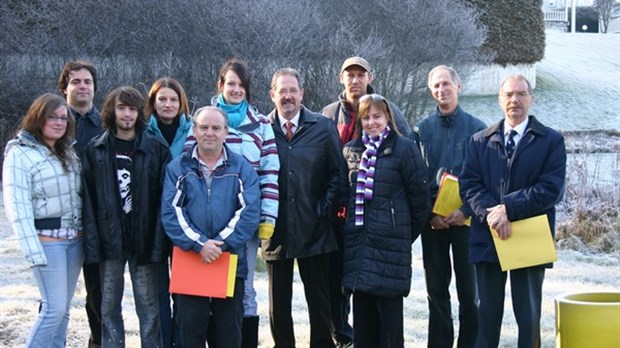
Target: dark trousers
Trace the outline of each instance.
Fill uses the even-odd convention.
[[[468,243],[470,227],[462,226],[455,226],[445,230],[433,230],[428,227],[422,232],[422,245],[426,284],[429,306],[428,347],[433,348],[452,348],[454,339],[454,333],[450,294],[449,289],[453,268],[455,278],[457,295],[459,302],[459,333],[457,343],[457,348],[469,348],[474,346],[477,329],[477,294],[475,272],[475,268],[468,260],[469,247]],[[449,255],[452,250],[452,261]]]
[[[96,346],[101,345],[101,330],[102,326],[101,319],[101,302],[102,298],[101,291],[100,273],[98,264],[84,264],[83,269],[83,274],[86,292],[86,298],[85,305],[90,331],[89,346],[97,345]]]
[[[241,346],[241,329],[244,311],[243,305],[244,289],[244,279],[237,278],[235,283],[234,296],[231,298],[222,299],[178,294],[175,301],[177,305],[176,321],[176,325],[179,331],[181,344],[185,348],[205,348],[210,316],[217,323],[213,339],[214,346],[218,348],[237,348]]]
[[[331,310],[332,332],[332,336],[337,343],[345,344],[352,342],[353,336],[353,329],[348,320],[351,307],[350,304],[350,294],[342,292],[343,265],[344,259],[344,241],[343,235],[344,231],[343,220],[339,220],[334,223],[334,232],[338,245],[338,249],[330,255],[330,267],[329,282]]]
[[[169,290],[169,279],[170,281],[169,265],[168,261],[158,265],[158,278],[159,290],[158,294],[159,300],[159,314],[161,325],[163,347],[173,347],[174,327],[174,322],[172,318],[171,301]]]
[[[329,276],[329,253],[310,257],[297,259],[299,271],[302,280],[309,313],[310,328],[310,348],[335,347],[331,336],[329,288],[328,280]],[[270,325],[272,335],[276,348],[282,348],[295,347],[295,340],[292,316],[292,304],[294,259],[267,261],[267,268],[269,277]]]
[[[403,308],[403,299],[401,296],[395,297],[382,297],[356,291],[353,295],[353,322],[355,330],[353,343],[355,348],[400,348],[404,347]]]
[[[537,266],[517,270],[509,271],[513,308],[518,327],[518,348],[540,348],[540,325],[542,290],[545,270],[544,266]],[[499,263],[480,262],[475,265],[479,292],[480,302],[478,313],[479,323],[476,348],[493,348],[498,347],[499,343],[504,307],[505,288],[508,272],[502,272]]]

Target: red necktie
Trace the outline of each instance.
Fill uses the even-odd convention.
[[[285,124],[286,132],[286,136],[289,141],[292,139],[293,135],[293,130],[292,132],[293,126],[294,126],[292,122],[286,122]]]

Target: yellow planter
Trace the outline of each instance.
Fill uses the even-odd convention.
[[[590,293],[576,293],[566,294],[556,297],[555,302],[556,326],[556,348],[582,348],[586,347],[609,348],[620,348],[620,292],[594,292]]]

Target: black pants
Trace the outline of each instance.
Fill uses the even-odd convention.
[[[545,270],[544,266],[537,266],[517,270],[509,271],[513,308],[518,327],[518,348],[540,348],[540,325],[542,290]],[[478,333],[475,347],[480,348],[498,347],[504,308],[505,289],[508,272],[502,272],[498,263],[479,262],[475,265],[480,299],[478,314],[479,321]]]
[[[353,322],[355,330],[354,335],[354,348],[400,348],[404,347],[403,308],[403,297],[382,297],[356,291],[353,295]]]
[[[331,336],[329,286],[328,282],[329,274],[329,260],[330,254],[323,254],[306,258],[297,259],[300,274],[303,284],[308,308],[310,325],[310,348],[335,347]],[[293,273],[294,259],[267,261],[267,267],[269,278],[270,324],[272,335],[276,348],[282,348],[295,347],[295,340],[292,316]]]
[[[223,299],[195,296],[177,294],[175,299],[176,307],[176,326],[179,331],[180,340],[183,348],[204,348],[206,342],[210,316],[213,320],[217,322],[214,338],[215,347],[220,348],[228,347],[233,348],[237,348],[241,346],[241,330],[244,311],[243,305],[244,287],[244,279],[237,278],[235,283],[234,296],[230,298]]]
[[[457,348],[470,348],[474,346],[477,329],[477,294],[475,272],[474,266],[468,262],[469,248],[469,227],[463,226],[455,226],[449,229],[441,230],[433,230],[428,227],[422,232],[422,243],[426,285],[429,305],[428,348],[452,348],[454,339],[454,333],[450,294],[449,290],[453,268],[455,277],[457,295],[459,302],[459,333],[457,343]],[[450,251],[452,251],[452,261],[450,257]]]
[[[352,342],[353,336],[353,329],[348,320],[351,307],[350,304],[350,294],[342,292],[342,288],[344,249],[343,233],[344,231],[343,220],[339,220],[334,223],[334,232],[338,245],[338,250],[331,253],[330,260],[330,270],[329,281],[331,310],[332,332],[333,337],[337,343],[343,344]]]
[[[99,270],[99,264],[85,264],[83,267],[83,271],[86,293],[85,307],[91,334],[89,340],[89,345],[101,345],[101,330],[102,326],[101,319],[101,303],[102,299],[101,290],[101,286]]]

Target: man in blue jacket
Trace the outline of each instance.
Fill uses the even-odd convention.
[[[459,328],[457,347],[462,348],[474,347],[477,327],[477,304],[474,266],[468,262],[468,243],[470,228],[466,224],[466,219],[473,214],[466,204],[446,216],[435,215],[429,216],[429,221],[422,233],[422,243],[426,285],[429,305],[428,348],[449,348],[453,346],[454,332],[449,286],[451,281],[453,267],[459,304],[458,316]],[[456,70],[441,64],[430,71],[428,77],[428,87],[437,105],[436,110],[415,126],[412,136],[419,146],[423,157],[428,167],[427,175],[433,200],[437,197],[439,180],[443,172],[458,176],[461,170],[469,138],[475,133],[487,127],[484,123],[466,112],[459,106],[458,95],[461,89],[461,82]]]
[[[566,154],[563,136],[556,131],[545,126],[528,113],[533,97],[529,81],[523,75],[511,75],[500,84],[499,103],[504,113],[504,119],[492,126],[475,134],[469,144],[460,178],[460,195],[473,211],[470,241],[470,262],[475,263],[479,298],[477,347],[498,347],[503,313],[506,280],[509,272],[502,272],[491,233],[495,233],[504,241],[512,235],[511,222],[544,214],[548,219],[553,234],[555,223],[555,205],[561,200],[564,190],[566,170]],[[540,347],[540,326],[542,287],[546,264],[509,271],[513,306],[518,328],[518,348]]]
[[[225,250],[238,255],[237,273],[233,298],[222,299],[178,294],[176,299],[177,307],[176,325],[180,330],[181,347],[204,347],[207,336],[210,314],[217,323],[214,339],[215,347],[240,347],[243,314],[244,281],[247,275],[246,244],[258,228],[260,217],[260,193],[258,177],[255,171],[243,157],[229,150],[224,144],[228,131],[228,120],[226,114],[216,107],[208,106],[196,111],[193,127],[196,143],[193,148],[169,163],[165,174],[161,213],[164,229],[174,245],[186,251],[190,250],[199,253],[204,263],[213,263]]]

